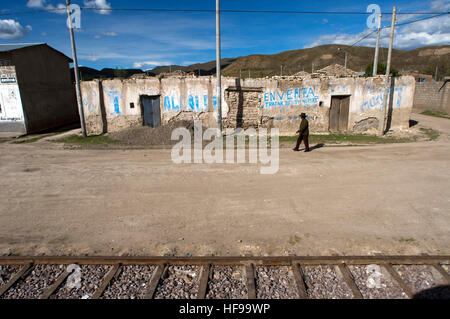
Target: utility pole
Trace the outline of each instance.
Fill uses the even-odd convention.
[[[242,69],[240,69],[240,74],[239,72],[240,76],[240,79],[242,79]]]
[[[73,27],[70,4],[70,0],[66,0],[67,9],[69,24],[69,28],[72,50],[74,68],[74,72],[76,85],[76,94],[78,107],[83,138],[87,136],[86,132],[84,114],[82,103],[81,89],[80,84],[79,73],[75,41]]]
[[[378,60],[379,54],[379,46],[380,38],[381,24],[382,14],[380,14],[379,18],[378,29],[376,46],[375,53],[373,68],[373,77],[376,77],[377,75]]]
[[[219,136],[222,136],[222,118],[221,83],[221,51],[220,28],[220,0],[216,0],[216,59],[217,81],[217,110],[218,114],[217,119],[218,124]]]
[[[389,78],[390,80],[390,73],[391,63],[393,44],[394,35],[396,19],[396,6],[394,6],[393,10],[391,26],[390,37],[389,49],[388,54],[386,71],[385,82],[385,89],[383,97],[382,121],[381,119],[380,124],[380,128],[379,126],[380,135],[384,135],[386,118],[386,109],[387,109],[389,93],[390,83]]]
[[[435,74],[435,80],[437,83],[438,79],[437,77],[438,73],[438,65],[436,65]]]
[[[281,64],[281,73],[280,73],[282,77],[283,75],[283,66]]]
[[[342,49],[343,48],[338,48],[338,51],[343,51],[345,55],[345,58],[344,67],[347,68],[347,60],[348,52]]]

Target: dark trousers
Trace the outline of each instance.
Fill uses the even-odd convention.
[[[300,134],[298,138],[297,143],[295,149],[299,149],[300,146],[302,141],[304,142],[305,146],[305,150],[309,150],[309,136],[307,133],[306,135]]]

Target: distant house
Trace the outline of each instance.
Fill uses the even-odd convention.
[[[433,80],[433,76],[431,75],[418,73],[417,71],[406,71],[402,72],[402,75],[407,76],[407,75],[412,76],[415,78],[416,82],[422,83],[425,82],[432,82]]]
[[[71,77],[69,63],[73,61],[67,56],[44,43],[36,44],[0,44],[0,131],[30,133],[38,132],[72,123],[79,121],[75,92]]]

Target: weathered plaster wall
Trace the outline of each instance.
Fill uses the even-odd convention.
[[[301,80],[252,79],[222,78],[222,115],[225,127],[276,127],[284,134],[295,134],[299,124],[299,114],[305,112],[309,116],[311,132],[327,132],[329,128],[329,115],[332,96],[350,96],[348,131],[367,132],[375,131],[382,116],[384,82],[382,78],[327,78]],[[160,79],[155,78],[141,79],[114,80],[82,82],[83,103],[88,131],[94,134],[109,131],[116,131],[126,127],[143,125],[140,95],[160,96],[161,121],[163,125],[173,120],[194,118],[202,120],[206,127],[216,127],[217,106],[216,87],[216,79],[211,77],[190,78],[174,77]],[[413,77],[401,77],[394,80],[391,88],[390,119],[390,129],[405,129],[409,127],[409,116],[412,108],[415,82]]]

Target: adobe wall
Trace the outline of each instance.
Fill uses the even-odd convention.
[[[299,124],[299,113],[307,112],[312,132],[328,132],[331,101],[333,96],[350,96],[348,132],[360,132],[375,133],[382,116],[384,81],[380,76],[376,78],[328,78],[306,79],[295,78],[285,79],[254,79],[222,78],[222,113],[224,128],[249,127],[278,127],[282,134],[295,134]],[[174,77],[170,78],[121,79],[82,82],[82,93],[87,127],[90,134],[98,134],[120,130],[126,127],[142,126],[143,122],[140,95],[160,96],[161,124],[166,124],[170,121],[181,119],[200,119],[206,127],[216,127],[217,108],[216,81],[214,77]],[[413,103],[415,83],[412,76],[396,78],[390,91],[392,96],[390,105],[391,129],[409,129],[409,118]]]

